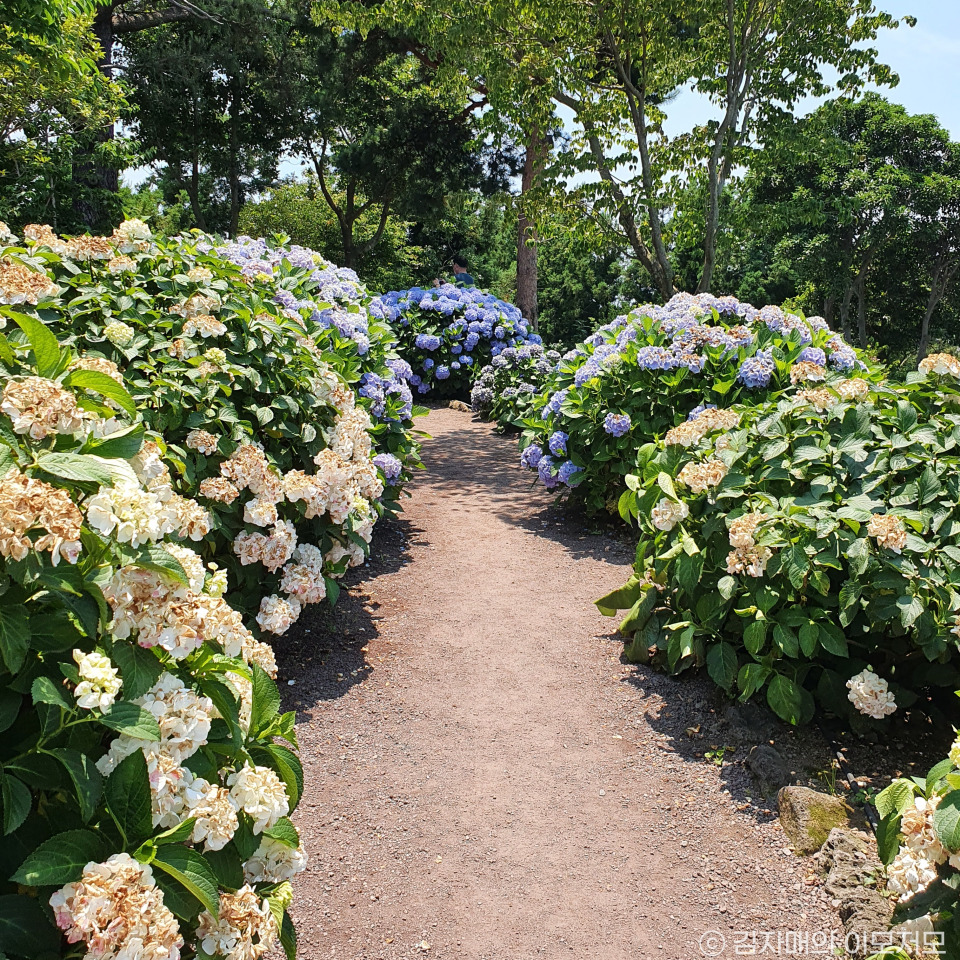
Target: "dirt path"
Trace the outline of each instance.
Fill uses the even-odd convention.
[[[424,445],[427,471],[416,478],[402,519],[378,534],[376,561],[365,571],[364,592],[319,615],[280,649],[289,702],[298,709],[307,798],[297,816],[312,863],[296,884],[295,910],[303,958],[571,959],[578,960],[692,960],[703,955],[697,943],[706,930],[724,933],[727,957],[744,952],[742,931],[771,931],[831,931],[835,919],[807,864],[793,856],[763,800],[751,805],[752,782],[738,766],[719,768],[702,757],[711,744],[691,739],[693,726],[713,723],[716,700],[703,681],[679,682],[619,662],[622,646],[611,638],[613,623],[597,615],[590,601],[623,581],[629,569],[630,550],[562,519],[516,465],[516,445],[463,413],[443,409],[420,422],[435,437]]]

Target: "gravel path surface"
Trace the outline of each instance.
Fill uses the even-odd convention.
[[[723,933],[728,957],[764,947],[764,931],[830,934],[837,920],[808,863],[791,854],[778,824],[742,766],[704,760],[720,705],[703,679],[677,681],[622,662],[613,622],[598,616],[591,601],[626,579],[631,549],[562,517],[516,465],[516,444],[463,413],[441,408],[419,423],[434,436],[423,447],[427,470],[415,479],[401,521],[382,524],[362,584],[277,644],[289,706],[296,709],[307,785],[297,817],[311,865],[296,881],[295,913],[303,958],[399,958],[633,960],[695,960],[705,931]]]

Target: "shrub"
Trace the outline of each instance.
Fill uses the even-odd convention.
[[[960,473],[960,363],[950,357],[928,358],[904,385],[871,385],[865,379],[832,375],[825,383],[801,384],[778,399],[752,407],[702,411],[668,432],[663,442],[644,446],[620,504],[624,515],[637,517],[641,531],[635,575],[624,588],[597,602],[606,613],[629,608],[620,630],[630,637],[627,656],[641,660],[651,648],[672,672],[706,663],[710,676],[726,691],[746,699],[764,689],[771,708],[793,724],[811,719],[817,701],[833,714],[880,719],[913,702],[917,688],[958,683],[960,609]]]
[[[416,288],[407,291],[387,293],[380,298],[385,316],[392,321],[399,340],[399,354],[411,364],[414,376],[411,381],[421,395],[435,390],[437,397],[466,395],[480,369],[507,348],[542,344],[539,336],[528,332],[527,323],[516,307],[480,290],[445,284],[431,290]]]
[[[200,553],[229,569],[236,605],[258,613],[259,628],[281,634],[296,619],[302,605],[337,596],[334,578],[363,561],[377,515],[396,509],[401,486],[418,460],[418,447],[411,434],[412,396],[404,375],[407,366],[391,356],[394,340],[386,322],[367,313],[368,296],[351,271],[339,270],[306,249],[243,239],[226,245],[202,235],[172,239],[151,236],[145,225],[129,220],[110,238],[83,237],[67,242],[43,227],[27,227],[24,247],[10,236],[1,252],[0,298],[24,300],[17,284],[41,284],[23,305],[116,377],[119,365],[146,423],[166,438],[158,452],[172,470],[171,481],[178,492],[202,499],[210,513],[210,525],[193,531]]]
[[[877,796],[876,807],[882,819],[878,833],[878,850],[886,867],[887,891],[899,898],[893,919],[897,927],[891,939],[903,950],[897,956],[935,955],[955,960],[960,956],[960,794],[960,740],[958,736],[946,758],[931,769],[925,778],[899,778]]]
[[[700,404],[751,403],[790,383],[795,363],[815,363],[847,371],[859,363],[856,354],[816,316],[805,320],[774,307],[755,308],[731,297],[679,294],[662,307],[645,305],[605,326],[564,357],[535,406],[536,415],[525,420],[522,464],[536,470],[547,488],[575,488],[590,511],[615,511],[625,476],[633,470],[638,448],[674,425]]]
[[[471,403],[473,410],[484,419],[496,421],[501,430],[521,428],[521,419],[531,413],[535,399],[547,377],[552,373],[560,359],[560,354],[555,351],[545,351],[541,345],[533,343],[514,348],[510,347],[500,352],[487,366],[483,367],[471,391]]]
[[[232,939],[250,960],[264,956],[278,939],[293,958],[296,939],[287,909],[293,895],[288,881],[305,866],[296,830],[288,817],[299,801],[303,781],[291,714],[280,714],[273,651],[254,637],[223,597],[224,571],[208,568],[188,543],[190,530],[211,520],[201,505],[172,492],[142,424],[133,422],[134,399],[100,359],[66,350],[42,322],[2,307],[0,344],[0,577],[0,714],[3,842],[0,846],[0,953],[11,958],[146,956],[233,956]]]

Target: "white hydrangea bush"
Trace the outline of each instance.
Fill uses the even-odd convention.
[[[842,718],[859,730],[889,719],[916,703],[919,692],[960,683],[960,452],[960,361],[943,354],[927,357],[904,383],[872,383],[863,377],[812,369],[795,363],[796,382],[762,404],[697,408],[659,442],[643,445],[619,503],[622,516],[639,524],[640,539],[634,576],[622,588],[596,602],[604,614],[629,611],[621,626],[630,660],[652,659],[674,672],[702,666],[727,693],[746,699],[761,693],[778,716],[792,723],[808,723],[818,709]]]
[[[285,633],[307,605],[336,599],[344,571],[364,562],[377,518],[397,511],[402,487],[419,459],[408,365],[391,354],[396,341],[378,306],[350,271],[340,270],[305,248],[242,238],[230,245],[202,233],[173,239],[155,235],[141,221],[126,221],[109,237],[60,238],[48,226],[28,225],[21,239],[9,233],[0,242],[0,301],[37,317],[82,349],[88,370],[116,377],[119,366],[147,426],[162,434],[164,442],[146,446],[141,454],[151,485],[145,490],[116,484],[98,496],[92,520],[104,534],[126,537],[144,515],[156,527],[190,539],[204,562],[216,561],[228,575],[230,602],[249,615],[255,633]],[[29,384],[9,400],[12,418],[29,398]],[[184,499],[201,505],[183,517]],[[67,409],[57,416],[79,416]]]
[[[303,782],[291,714],[281,714],[274,655],[226,600],[227,572],[197,552],[215,522],[205,504],[176,492],[160,455],[163,438],[147,434],[117,367],[103,358],[76,357],[40,321],[0,306],[0,688],[0,955],[16,960],[61,957],[166,959],[211,957],[257,960],[280,946],[293,958],[297,941],[287,910],[292,898],[290,881],[307,863],[290,816],[299,802]]]

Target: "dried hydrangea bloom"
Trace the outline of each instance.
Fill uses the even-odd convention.
[[[0,262],[0,303],[11,305],[28,304],[35,305],[42,300],[56,296],[61,289],[44,273],[7,258],[2,258]]]
[[[195,450],[207,456],[213,455],[217,450],[219,438],[214,434],[202,429],[194,429],[189,432],[186,438],[185,443],[187,447]]]
[[[729,469],[725,463],[718,459],[712,459],[700,464],[688,463],[681,470],[677,478],[679,482],[687,486],[695,493],[700,493],[720,483],[727,474]]]
[[[32,549],[51,552],[51,563],[56,566],[61,558],[75,564],[81,550],[80,535],[83,515],[65,490],[58,489],[43,481],[27,477],[13,468],[0,481],[0,556],[23,560]],[[30,530],[40,530],[42,534],[34,544],[27,535]]]
[[[262,527],[270,526],[277,523],[279,518],[276,503],[256,497],[245,503],[243,516],[244,522],[253,524]]]
[[[186,276],[191,282],[204,283],[211,281],[214,275],[212,270],[205,267],[201,267],[197,266],[192,268],[187,272]]]
[[[276,634],[281,636],[297,620],[301,612],[301,603],[293,597],[282,597],[278,595],[272,595],[262,598],[259,611],[256,617],[257,622],[262,630]]]
[[[894,713],[897,708],[895,699],[889,688],[887,681],[867,668],[848,680],[846,685],[849,691],[848,698],[859,712],[875,719],[881,719]]]
[[[767,546],[755,546],[747,548],[738,548],[728,553],[726,569],[728,574],[745,574],[752,577],[758,578],[764,575],[768,561],[773,555],[772,550]]]
[[[202,778],[197,777],[184,787],[182,792],[184,801],[183,816],[196,818],[191,839],[194,844],[203,844],[204,850],[221,850],[233,837],[239,827],[238,805],[227,789],[216,784],[211,784]]]
[[[891,864],[886,868],[887,880],[887,889],[901,897],[910,897],[930,886],[938,877],[937,864],[914,852],[907,848],[902,848]]]
[[[801,405],[811,404],[818,412],[824,412],[838,402],[836,397],[829,389],[806,389],[798,392],[796,396],[797,403]]]
[[[948,354],[939,353],[930,355],[922,360],[918,366],[919,372],[928,375],[932,373],[943,376],[949,375],[960,378],[960,361]]]
[[[302,848],[294,848],[278,840],[264,836],[254,854],[244,865],[244,876],[248,883],[278,883],[290,880],[306,868],[307,858]]]
[[[67,241],[66,256],[77,260],[111,260],[114,255],[114,249],[108,238],[85,235],[72,238]]]
[[[188,547],[174,543],[167,542],[162,545],[166,552],[178,560],[187,576],[189,589],[197,593],[203,590],[205,579],[205,573],[202,559],[197,553]]]
[[[868,524],[867,531],[868,535],[876,539],[878,546],[888,549],[897,554],[901,553],[906,544],[907,538],[907,531],[901,519],[895,516],[887,514],[873,514]]]
[[[861,400],[868,396],[870,389],[870,384],[865,380],[861,378],[852,378],[842,380],[835,386],[842,399],[847,400]]]
[[[326,586],[323,574],[323,554],[317,547],[309,544],[300,544],[294,552],[293,557],[294,562],[287,564],[283,569],[280,586],[283,591],[305,605],[318,603],[326,598]]]
[[[729,524],[729,542],[732,547],[737,548],[749,549],[755,546],[754,534],[764,515],[760,513],[752,512],[736,518]]]
[[[5,384],[0,402],[0,410],[12,420],[14,431],[19,434],[27,434],[34,440],[42,440],[51,434],[75,434],[81,432],[88,415],[78,407],[75,397],[54,381],[39,377],[31,376],[20,380],[10,380]]]
[[[235,538],[233,542],[233,550],[243,566],[261,562],[265,545],[267,540],[266,536],[259,532],[253,532],[241,531]]]
[[[69,247],[67,242],[59,238],[49,225],[41,224],[27,224],[23,230],[24,238],[29,244],[48,247],[53,252],[62,256],[68,253]]]
[[[175,516],[174,530],[180,538],[188,538],[196,542],[201,540],[212,530],[212,519],[208,511],[194,500],[174,494],[165,502],[165,507],[172,510]]]
[[[660,530],[669,531],[689,515],[689,508],[685,503],[676,502],[663,497],[651,511],[651,521],[654,527]]]
[[[199,336],[205,338],[221,336],[227,332],[227,326],[210,314],[199,314],[192,317],[185,322],[182,333],[184,337],[189,337]]]
[[[366,559],[363,549],[357,544],[352,542],[346,545],[339,543],[335,543],[325,556],[325,562],[329,565],[335,565],[345,558],[348,558],[348,563],[349,567],[355,567],[363,565]],[[331,576],[337,577],[342,576],[342,573],[335,573]]]
[[[117,669],[113,667],[110,659],[97,651],[87,652],[74,648],[72,655],[77,665],[80,679],[74,691],[77,704],[81,709],[98,709],[105,712],[114,702],[123,684]]]
[[[235,484],[239,490],[248,489],[257,497],[277,503],[284,499],[283,482],[279,474],[272,470],[262,449],[253,444],[244,444],[236,449],[232,455],[220,465],[221,475]]]
[[[189,297],[186,301],[170,308],[170,312],[179,315],[185,319],[189,319],[213,313],[219,311],[221,305],[218,298],[197,293]]]
[[[261,898],[251,886],[245,885],[235,893],[222,892],[220,897],[219,918],[215,920],[212,915],[205,911],[200,914],[197,930],[197,938],[205,954],[236,960],[258,960],[271,950],[278,936],[277,923],[267,901]]]
[[[9,228],[5,222],[0,221],[0,244],[9,245],[15,244],[18,238]]]
[[[110,377],[122,386],[124,382],[123,376],[116,363],[106,358],[92,357],[80,357],[71,364],[70,369],[87,370],[104,374]]]
[[[809,361],[804,360],[794,364],[790,372],[790,379],[792,384],[796,384],[802,382],[817,382],[825,380],[826,376],[826,370],[822,365]]]
[[[275,826],[278,820],[289,813],[289,802],[283,782],[271,768],[260,766],[252,766],[248,763],[238,771],[229,775],[227,782],[232,796],[240,808],[253,819],[253,833],[258,834]]]
[[[199,489],[199,493],[202,497],[222,503],[229,504],[236,500],[240,492],[234,484],[220,477],[208,478],[202,480]]]
[[[135,271],[137,266],[136,261],[129,257],[124,255],[120,255],[112,258],[107,264],[107,270],[114,275],[118,275],[127,272],[131,272]]]
[[[731,430],[739,424],[739,416],[732,410],[709,407],[698,412],[690,419],[667,432],[664,442],[668,445],[680,445],[688,447],[695,445],[710,432],[718,430]]]
[[[105,863],[88,863],[79,881],[68,884],[53,894],[50,899],[57,926],[64,932],[69,943],[85,942],[88,949],[86,957],[103,960],[135,957],[139,960],[179,960],[183,940],[175,917],[165,904],[162,891],[156,886],[150,866],[139,863],[126,852],[112,855]]]
[[[197,355],[199,351],[191,344],[180,338],[175,338],[167,349],[169,355],[177,359],[184,360],[189,359]]]

